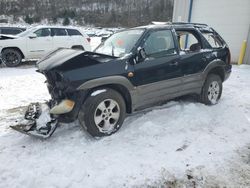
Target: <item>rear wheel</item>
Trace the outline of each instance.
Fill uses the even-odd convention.
[[[125,114],[126,110],[125,103],[123,97],[116,91],[112,89],[102,89],[92,93],[87,99],[82,106],[80,110],[78,118],[81,125],[93,136],[107,136],[112,134],[119,130],[122,125],[125,118]]]
[[[5,49],[4,51],[3,49],[2,56],[2,60],[5,65],[9,67],[14,67],[18,66],[21,62],[22,60],[22,56],[20,52],[18,50],[14,49]]]
[[[213,105],[217,103],[221,96],[222,92],[222,82],[221,77],[215,74],[210,74],[208,75],[202,90],[200,97],[200,101],[205,104],[208,105]]]

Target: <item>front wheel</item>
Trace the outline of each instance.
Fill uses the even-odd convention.
[[[116,91],[112,89],[108,89],[104,88],[106,89],[101,89],[93,92],[86,100],[82,106],[79,113],[78,118],[81,125],[93,136],[107,136],[112,134],[119,130],[122,125],[125,118],[126,106],[123,97]]]
[[[22,56],[20,52],[18,50],[14,49],[5,49],[4,51],[3,49],[2,56],[2,60],[5,65],[9,67],[14,67],[18,66],[21,62],[22,60]]]
[[[200,101],[205,104],[208,105],[212,105],[217,104],[217,103],[221,96],[222,92],[222,82],[221,77],[215,74],[209,74],[206,80],[201,93],[200,96]]]

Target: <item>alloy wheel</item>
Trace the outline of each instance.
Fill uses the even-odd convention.
[[[118,104],[115,100],[111,99],[107,99],[103,101],[97,106],[94,116],[94,121],[96,125],[101,132],[107,132],[109,133],[113,131],[115,127],[115,126],[118,121],[120,117],[120,108]]]
[[[13,64],[13,65],[18,63],[19,62],[19,58],[17,54],[14,52],[9,52],[5,54],[4,58],[4,62],[7,62],[9,64]]]
[[[208,97],[209,101],[213,104],[216,104],[218,100],[220,91],[220,87],[218,82],[216,81],[214,81],[210,83],[208,90]]]

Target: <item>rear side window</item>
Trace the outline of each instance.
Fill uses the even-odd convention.
[[[20,29],[16,29],[6,28],[2,28],[1,30],[1,34],[6,34],[15,35],[20,33],[23,31]]]
[[[67,29],[68,35],[71,36],[82,36],[82,35],[78,30],[72,29]]]
[[[150,34],[148,38],[146,40],[143,47],[145,51],[148,56],[158,55],[162,56],[175,53],[175,47],[173,38],[172,34],[170,30],[159,30],[161,31],[156,31]]]
[[[187,53],[197,52],[201,50],[199,49],[202,49],[202,45],[200,41],[200,39],[194,31],[186,30],[177,30],[176,32],[177,34],[179,46],[181,50],[181,51],[185,51]]]
[[[212,33],[204,32],[202,32],[202,34],[206,39],[213,49],[214,48],[219,48],[223,46],[223,41],[217,36]]]
[[[65,29],[61,28],[53,28],[52,31],[52,36],[67,36],[67,33]]]

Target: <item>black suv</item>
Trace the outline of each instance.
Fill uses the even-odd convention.
[[[89,133],[94,136],[102,136],[109,135],[117,131],[121,126],[127,113],[129,114],[134,112],[163,102],[177,97],[189,94],[196,94],[201,102],[207,105],[212,105],[217,103],[221,96],[222,92],[222,84],[229,76],[231,71],[230,58],[230,52],[228,46],[222,38],[216,31],[204,24],[184,23],[170,23],[172,24],[154,25],[150,25],[124,30],[114,34],[104,42],[93,52],[89,52],[71,49],[59,49],[53,52],[41,60],[37,63],[38,71],[46,76],[47,80],[48,89],[53,99],[48,103],[51,116],[59,121],[70,122],[78,119],[81,125],[86,128]],[[51,128],[48,128],[48,132],[42,134],[51,133]]]

